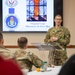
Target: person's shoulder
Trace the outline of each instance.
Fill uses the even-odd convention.
[[[26,52],[26,54],[30,56],[31,55],[33,55],[33,53],[31,52]]]
[[[14,54],[16,58],[26,56],[26,52],[20,49],[17,49]]]
[[[18,49],[14,52],[19,52],[21,50]]]
[[[21,53],[21,49],[17,49],[14,53]]]
[[[50,27],[52,28],[49,28],[49,30],[54,29],[54,27]]]
[[[11,51],[3,46],[0,46],[0,52],[1,50],[6,51]]]
[[[65,30],[63,31],[68,31],[69,33],[69,29],[67,27],[61,26],[61,29]]]
[[[50,31],[54,29],[54,27],[52,27],[47,30]]]
[[[61,26],[62,29],[69,29],[67,27]]]
[[[10,56],[11,52],[10,50],[3,47],[0,47],[0,53],[7,54],[9,54]]]

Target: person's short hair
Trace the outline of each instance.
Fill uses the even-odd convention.
[[[54,18],[54,19],[58,16],[59,18],[60,16],[62,20],[62,16],[60,14],[56,14]]]
[[[18,42],[17,40],[18,45],[20,48],[24,48],[27,44],[28,43],[28,39],[25,37],[22,37],[18,38]]]
[[[3,35],[0,31],[0,43],[3,38]]]

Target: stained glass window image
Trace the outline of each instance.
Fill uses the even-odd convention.
[[[47,21],[47,0],[26,0],[26,11],[27,21]]]

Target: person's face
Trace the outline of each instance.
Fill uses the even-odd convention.
[[[54,21],[55,23],[55,25],[61,25],[62,20],[61,16],[56,16]]]

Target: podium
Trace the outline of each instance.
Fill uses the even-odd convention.
[[[30,43],[32,44],[38,49],[41,51],[42,50],[54,50],[59,49],[64,50],[64,48],[60,45],[57,43],[53,43],[51,42],[46,44],[44,43]]]
[[[48,50],[49,51],[48,58],[48,64],[50,67],[52,63],[53,65],[55,61],[54,62],[55,50],[64,50],[64,48],[60,45],[59,44],[54,42],[54,43],[51,42],[46,44],[44,43],[32,43],[38,50],[43,51],[47,51]],[[45,57],[45,53],[42,54],[43,58],[46,58]],[[45,59],[43,59],[43,60],[44,60]]]

